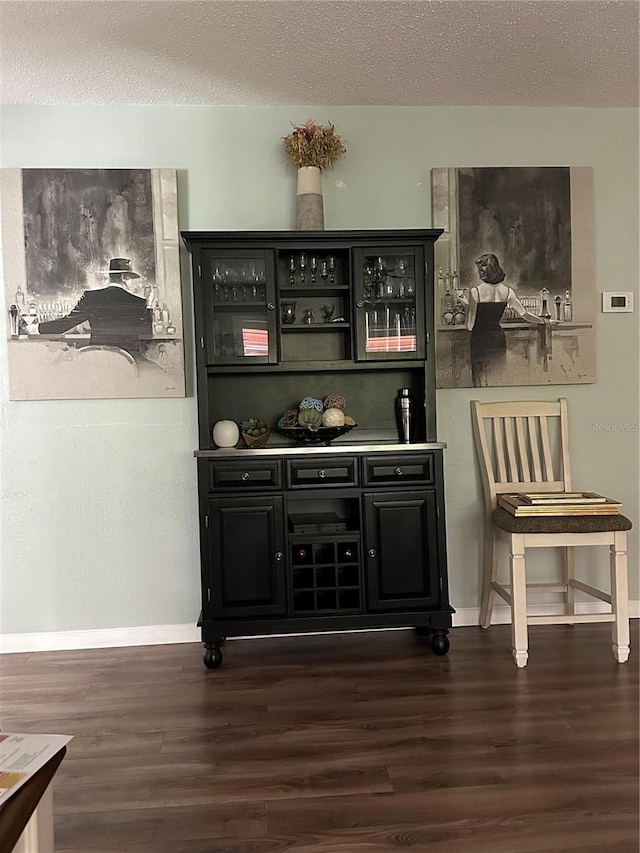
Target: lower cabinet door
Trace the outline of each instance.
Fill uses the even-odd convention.
[[[365,537],[364,558],[368,609],[372,611],[411,609],[438,606],[439,588],[437,558],[437,515],[435,490],[364,493]]]
[[[212,611],[214,618],[225,617],[229,618],[268,615],[283,615],[286,611],[286,598],[283,501],[281,496],[210,499],[209,549],[212,579]]]

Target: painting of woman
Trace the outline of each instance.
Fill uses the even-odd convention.
[[[517,297],[513,289],[504,283],[505,274],[496,255],[491,253],[484,253],[475,261],[481,284],[470,289],[467,316],[467,327],[471,334],[470,344],[472,381],[474,387],[484,387],[501,384],[499,380],[506,363],[506,335],[500,323],[507,306],[512,309],[520,319],[532,324],[544,326],[548,321],[526,310]]]

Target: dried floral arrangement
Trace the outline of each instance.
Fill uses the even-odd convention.
[[[293,131],[282,139],[285,153],[293,165],[298,168],[308,166],[314,166],[323,169],[332,168],[336,161],[342,157],[347,150],[341,137],[336,132],[333,124],[321,125],[310,119],[305,124],[294,126]]]

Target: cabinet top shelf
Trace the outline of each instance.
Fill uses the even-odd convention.
[[[443,233],[443,229],[388,229],[364,230],[293,231],[182,231],[181,236],[189,251],[194,243],[209,243],[213,245],[242,242],[246,246],[253,243],[271,243],[280,248],[320,245],[343,246],[347,248],[354,244],[364,246],[373,244],[377,246],[390,245],[397,246],[399,240],[414,242],[435,241]]]

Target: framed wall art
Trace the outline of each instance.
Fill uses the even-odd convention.
[[[185,396],[182,308],[179,262],[176,179],[175,169],[9,169],[0,171],[10,399],[18,400],[177,397]]]
[[[594,223],[592,168],[586,167],[469,167],[432,169],[432,224],[445,230],[435,246],[436,302],[436,368],[438,388],[540,385],[596,382]]]

